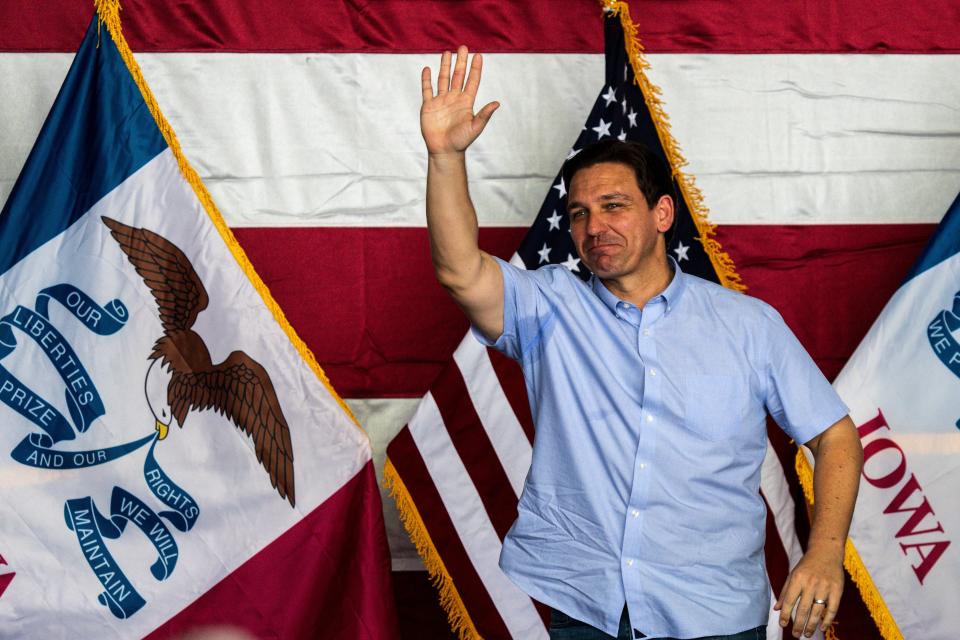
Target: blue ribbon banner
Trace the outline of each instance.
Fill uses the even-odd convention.
[[[102,306],[71,284],[59,284],[42,290],[37,296],[34,310],[19,305],[10,313],[0,319],[0,360],[10,354],[18,345],[13,328],[29,336],[46,355],[66,387],[65,394],[71,421],[0,364],[0,401],[43,430],[28,435],[12,450],[11,457],[21,464],[35,468],[61,470],[93,467],[116,460],[151,443],[143,466],[144,479],[151,492],[167,509],[158,513],[137,496],[118,486],[112,489],[109,518],[99,512],[91,497],[66,500],[63,514],[68,527],[75,533],[85,560],[104,588],[97,598],[116,618],[127,619],[147,603],[133,586],[108,549],[106,540],[117,540],[131,522],[150,540],[158,556],[149,569],[158,581],[167,579],[176,568],[179,555],[178,546],[167,523],[181,532],[187,532],[196,524],[200,511],[196,501],[164,472],[155,458],[156,433],[120,445],[89,450],[70,451],[54,448],[57,443],[75,438],[88,430],[93,421],[105,414],[104,405],[91,378],[74,349],[49,319],[50,301],[58,302],[91,332],[101,336],[113,335],[124,326],[129,316],[126,306],[117,298]]]
[[[153,494],[173,511],[162,511],[159,515],[164,517],[181,532],[187,532],[195,525],[200,513],[199,506],[189,494],[169,478],[156,461],[154,456],[155,440],[146,457],[144,468],[145,479]]]
[[[140,529],[153,545],[157,552],[158,557],[151,567],[151,572],[158,581],[166,579],[172,572],[176,566],[178,555],[178,549],[171,533],[156,513],[140,499],[122,488],[114,486],[111,498],[111,519],[122,533],[127,522],[132,522]]]
[[[59,331],[44,316],[19,305],[12,312],[0,320],[0,345],[9,351],[0,354],[0,358],[6,356],[17,343],[11,328],[16,327],[35,341],[53,365],[66,387],[65,396],[74,426],[81,433],[86,432],[93,420],[105,414],[104,406],[92,381],[73,349]]]
[[[129,316],[126,306],[118,299],[113,299],[102,307],[80,289],[68,283],[63,283],[43,289],[38,295],[34,306],[37,313],[49,320],[48,306],[51,299],[58,301],[78,320],[84,324],[88,329],[101,336],[111,335],[124,326]]]
[[[949,310],[942,310],[928,326],[927,331],[928,339],[935,354],[943,363],[949,369],[960,378],[960,345],[951,333],[960,328],[960,318]]]
[[[115,460],[128,454],[138,449],[156,438],[156,434],[152,434],[137,440],[118,446],[82,451],[62,451],[49,448],[55,443],[50,438],[40,434],[30,434],[19,443],[11,453],[11,457],[18,462],[27,466],[46,469],[77,469],[95,466]]]
[[[18,413],[44,430],[52,443],[73,439],[77,436],[72,426],[62,414],[45,400],[21,382],[0,363],[0,400]],[[7,325],[0,325],[0,335],[4,329]]]
[[[75,534],[87,562],[105,590],[98,597],[98,601],[109,609],[117,618],[127,619],[141,609],[146,603],[126,577],[110,553],[103,537],[114,539],[120,536],[121,531],[112,520],[101,515],[97,510],[90,497],[68,500],[65,505],[65,517],[67,525]]]

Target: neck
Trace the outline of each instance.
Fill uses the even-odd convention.
[[[664,257],[652,262],[648,267],[620,277],[608,279],[601,279],[602,284],[612,293],[622,300],[629,302],[642,309],[649,300],[663,292],[669,286],[674,274],[674,270],[670,262]]]

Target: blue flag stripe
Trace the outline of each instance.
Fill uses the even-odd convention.
[[[5,249],[0,255],[0,276],[35,249],[67,229],[98,201],[167,147],[166,143],[106,28],[99,34],[96,16],[91,22],[82,44],[22,171],[0,216],[0,245]]]
[[[920,257],[905,279],[904,284],[924,272],[932,268],[960,251],[960,194],[959,193],[944,216],[941,222],[923,251]]]

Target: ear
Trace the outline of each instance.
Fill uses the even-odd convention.
[[[672,197],[668,195],[662,195],[654,207],[654,213],[657,226],[657,230],[661,233],[665,233],[669,231],[673,225],[675,214],[675,205]]]

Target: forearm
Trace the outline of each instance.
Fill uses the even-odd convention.
[[[814,450],[815,463],[813,488],[814,492],[813,517],[807,551],[819,551],[833,556],[841,562],[858,490],[863,458],[862,448],[855,427],[848,416],[824,434]]]
[[[813,486],[814,494],[813,520],[806,553],[788,577],[774,608],[780,612],[780,625],[786,628],[792,615],[794,619],[793,636],[804,634],[810,637],[818,624],[823,631],[832,623],[837,612],[843,588],[843,561],[845,545],[858,489],[863,457],[862,449],[856,428],[848,415],[806,444],[814,454],[815,465]]]
[[[445,154],[428,154],[426,209],[432,259],[438,280],[453,293],[475,281],[482,264],[482,254],[478,245],[478,224],[476,214],[468,192],[465,154],[461,152]]]

